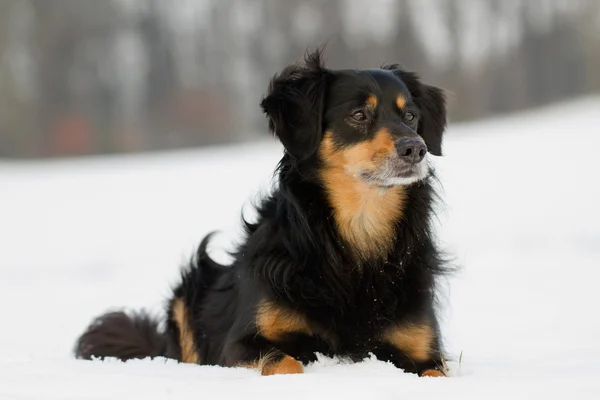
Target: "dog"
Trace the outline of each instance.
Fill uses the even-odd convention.
[[[434,174],[427,155],[441,155],[442,139],[446,126],[446,99],[444,90],[422,83],[419,76],[396,64],[368,70],[335,70],[324,67],[322,50],[307,52],[302,61],[289,66],[273,77],[261,104],[271,132],[283,143],[284,152],[276,170],[276,186],[257,206],[258,216],[256,222],[245,222],[245,238],[233,253],[232,265],[220,265],[207,255],[210,234],[202,242],[168,301],[165,326],[159,330],[159,322],[145,313],[112,312],[97,318],[76,342],[75,356],[84,359],[115,357],[122,360],[151,357],[166,357],[193,364],[255,368],[263,375],[302,373],[305,365],[316,360],[318,354],[357,362],[373,355],[407,372],[425,376],[446,376],[447,371],[436,307],[438,277],[447,272],[447,262],[436,244],[432,230],[435,203]]]

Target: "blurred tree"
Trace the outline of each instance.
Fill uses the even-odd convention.
[[[38,128],[42,136],[41,144],[52,153],[60,154],[115,151],[112,132],[118,93],[113,80],[116,64],[111,57],[111,45],[114,33],[119,27],[120,19],[118,10],[113,2],[88,0],[30,0],[35,16],[33,24],[34,34],[34,50],[38,87],[37,93],[39,106]]]
[[[32,83],[29,79],[33,68],[33,64],[28,49],[31,44],[31,38],[28,34],[27,25],[31,23],[31,10],[28,3],[16,0],[3,0],[0,4],[0,155],[15,154],[30,156],[34,155],[34,149],[37,145],[35,119],[36,107]]]
[[[270,77],[288,63],[298,60],[307,48],[314,48],[327,42],[327,64],[334,68],[373,68],[385,62],[399,62],[451,92],[451,119],[466,120],[510,112],[600,90],[600,2],[592,0],[370,0],[368,8],[362,0],[116,0],[0,0],[0,156],[45,156],[149,150],[248,140],[264,135],[266,122],[258,107]]]

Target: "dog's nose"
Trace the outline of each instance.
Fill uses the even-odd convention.
[[[427,152],[427,148],[425,144],[422,140],[414,138],[409,138],[405,139],[401,139],[396,145],[398,154],[401,159],[409,163],[414,164],[421,162],[424,158]]]

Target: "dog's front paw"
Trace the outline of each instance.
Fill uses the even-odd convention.
[[[425,377],[444,377],[447,375],[443,372],[438,370],[432,369],[427,369],[429,370],[422,371],[420,374],[420,376]]]
[[[298,374],[303,373],[303,366],[298,361],[291,357],[286,355],[280,361],[267,363],[262,367],[261,373],[263,376],[285,374]]]

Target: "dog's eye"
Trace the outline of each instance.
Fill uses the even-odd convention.
[[[364,111],[359,111],[356,111],[351,114],[352,119],[358,122],[363,122],[367,121],[367,116]]]
[[[411,112],[407,112],[405,116],[406,120],[409,121],[413,121],[416,117],[416,115],[415,114]]]

